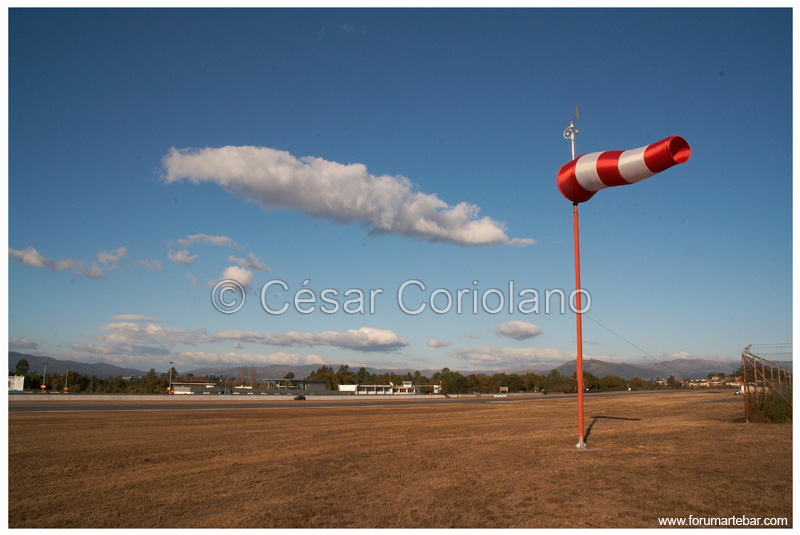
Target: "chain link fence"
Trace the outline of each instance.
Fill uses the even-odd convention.
[[[749,345],[742,351],[742,391],[745,403],[745,417],[747,422],[790,422],[792,418],[792,344],[762,344],[758,345]]]

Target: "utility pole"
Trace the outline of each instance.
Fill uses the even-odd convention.
[[[583,401],[584,393],[583,376],[581,298],[579,238],[578,207],[578,202],[573,202],[573,222],[576,290],[575,304],[576,308],[577,350],[576,361],[576,375],[578,394],[578,415],[579,437],[576,448],[582,449],[586,447],[584,437],[584,418]],[[579,133],[574,127],[574,120],[578,119],[578,109],[576,105],[576,113],[575,118],[564,131],[564,138],[571,141],[572,159],[575,160],[575,134]]]

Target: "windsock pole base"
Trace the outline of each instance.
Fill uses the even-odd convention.
[[[578,442],[575,446],[576,449],[586,449],[586,444],[583,438],[584,437],[581,437]]]

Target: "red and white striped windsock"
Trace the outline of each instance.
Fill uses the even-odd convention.
[[[679,136],[672,136],[655,143],[632,150],[599,152],[583,155],[562,166],[557,175],[557,182],[560,192],[569,200],[575,203],[586,202],[598,191],[604,188],[635,183],[650,177],[675,165],[686,162],[691,154],[691,149],[687,141]]]

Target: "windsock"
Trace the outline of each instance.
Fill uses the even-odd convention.
[[[635,183],[650,177],[675,165],[686,162],[690,158],[691,149],[687,141],[679,136],[672,136],[655,143],[632,150],[599,152],[583,155],[562,166],[557,175],[557,182],[560,192],[569,200],[575,203],[586,202],[598,191],[607,187],[617,186]]]

